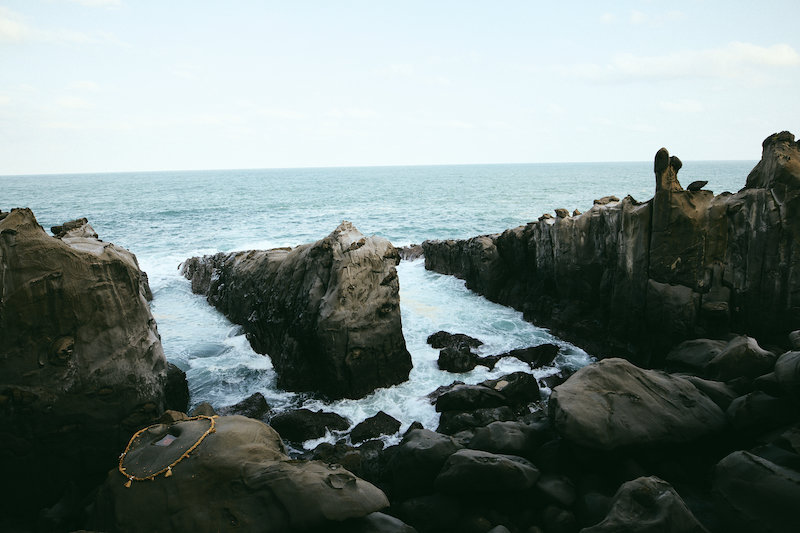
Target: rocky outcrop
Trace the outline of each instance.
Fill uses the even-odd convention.
[[[183,274],[192,281],[192,291],[207,295],[208,301],[235,322],[243,326],[255,351],[270,356],[278,376],[278,385],[289,390],[318,392],[331,398],[360,398],[380,387],[390,386],[407,380],[412,364],[402,333],[396,266],[399,260],[398,252],[387,240],[377,237],[365,237],[348,222],[343,222],[335,231],[320,241],[290,249],[239,252],[188,259],[183,266]]]
[[[657,371],[641,369],[622,359],[612,358],[582,368],[563,384],[554,389],[549,402],[550,414],[556,428],[565,439],[578,445],[607,450],[628,446],[650,446],[671,443],[689,442],[722,430],[727,422],[722,410],[688,380]]]
[[[152,480],[141,481],[134,479],[126,488],[126,477],[116,469],[110,472],[97,498],[93,526],[96,530],[137,532],[166,531],[192,531],[197,533],[238,530],[247,531],[285,532],[332,529],[343,521],[367,516],[388,506],[388,502],[383,492],[344,469],[316,461],[292,461],[286,454],[279,435],[268,426],[258,421],[239,416],[215,418],[215,431],[203,438],[199,445],[169,470],[169,477],[161,473]],[[190,449],[209,428],[212,419],[198,419],[151,427],[135,440],[120,462],[130,475],[144,477],[165,468]]]
[[[163,409],[167,365],[154,320],[144,296],[143,275],[132,252],[99,240],[84,220],[59,238],[48,236],[29,209],[15,209],[0,221],[0,460],[4,476],[13,481],[13,490],[5,491],[4,503],[19,511],[51,504],[71,481],[82,491],[100,482],[115,460],[131,433],[160,414]]]
[[[732,331],[747,334],[765,342],[786,346],[788,334],[800,327],[800,148],[790,132],[771,135],[763,143],[763,158],[748,176],[745,188],[734,194],[682,188],[677,177],[681,162],[662,148],[655,157],[656,192],[653,198],[643,203],[629,197],[597,202],[585,213],[575,216],[546,217],[500,234],[481,236],[459,241],[427,241],[423,243],[426,268],[465,279],[468,287],[492,300],[521,309],[528,318],[600,355],[623,355],[643,365],[658,366],[668,351],[684,340],[702,337],[720,337]]]

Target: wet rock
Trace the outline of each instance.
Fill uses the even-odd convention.
[[[421,245],[417,244],[412,244],[410,245],[404,246],[398,249],[399,255],[402,260],[411,261],[415,260],[423,256],[423,250]]]
[[[217,411],[221,415],[239,415],[260,420],[264,419],[271,409],[262,393],[257,392],[234,405],[221,408]]]
[[[327,431],[342,431],[350,428],[350,422],[345,418],[335,413],[320,411],[313,411],[304,408],[286,411],[275,415],[270,419],[270,424],[280,435],[283,439],[298,443],[325,436]]]
[[[432,490],[434,481],[448,457],[463,447],[450,437],[424,429],[417,429],[407,432],[388,461],[387,470],[392,478],[393,496],[403,498],[415,495],[424,494]]]
[[[487,380],[481,383],[482,386],[490,388],[501,394],[505,399],[505,403],[510,406],[525,406],[531,403],[541,401],[541,395],[536,378],[531,374],[520,371],[505,375],[497,379]]]
[[[170,530],[180,531],[211,532],[232,530],[278,532],[313,529],[346,520],[367,516],[388,506],[388,501],[380,490],[346,470],[315,461],[292,461],[285,455],[279,435],[267,425],[255,420],[239,416],[216,418],[216,431],[206,436],[190,455],[173,466],[170,478],[160,475],[151,481],[132,480],[130,488],[126,488],[126,478],[115,469],[111,471],[97,498],[93,527],[100,530],[143,532]],[[204,419],[151,428],[133,445],[122,462],[130,474],[141,476],[170,464],[176,456],[193,445],[209,426],[209,421]],[[168,435],[172,435],[169,445],[153,445]]]
[[[718,514],[724,525],[726,530],[733,533],[758,531],[769,532],[795,532],[800,530],[800,514],[797,510],[797,503],[800,499],[800,474],[795,471],[780,467],[771,462],[745,451],[738,451],[729,455],[719,462],[715,470],[713,487]]]
[[[464,449],[453,453],[446,461],[441,471],[436,478],[435,485],[437,490],[449,494],[458,494],[502,491],[517,491],[527,489],[534,485],[540,474],[537,468],[529,461],[521,457],[495,454],[477,450]]]
[[[3,503],[16,512],[52,505],[62,495],[68,482],[74,481],[82,492],[102,481],[132,432],[156,418],[164,409],[167,366],[156,325],[142,290],[142,273],[132,252],[87,235],[58,239],[47,235],[29,209],[15,209],[0,221],[0,424],[3,434],[0,444],[4,475],[14,480],[14,489],[7,492]]]
[[[479,385],[459,385],[438,396],[436,403],[436,412],[451,411],[469,411],[481,408],[491,408],[505,405],[507,401],[504,395],[491,388]]]
[[[449,347],[462,348],[460,347],[476,348],[484,344],[479,339],[463,334],[458,333],[454,334],[444,331],[439,331],[432,334],[427,338],[427,343],[436,349],[441,349]]]
[[[167,368],[165,390],[165,408],[182,412],[187,412],[189,403],[190,396],[185,372],[172,363],[168,363]]]
[[[687,380],[657,371],[641,369],[622,359],[607,359],[583,368],[554,390],[549,400],[549,411],[555,427],[564,438],[579,445],[607,450],[630,445],[641,446],[691,441],[720,431],[725,425],[725,416],[721,409]]]
[[[582,530],[582,533],[654,533],[660,532],[707,533],[706,529],[695,517],[671,485],[656,477],[641,477],[622,485],[613,498],[612,507],[603,521],[596,525]]]
[[[372,439],[378,438],[382,435],[392,435],[398,432],[401,426],[401,422],[380,410],[375,416],[366,419],[355,426],[350,434],[351,439],[353,443],[357,443]]]
[[[452,435],[462,430],[482,427],[496,421],[507,421],[514,420],[516,417],[513,410],[506,406],[491,408],[481,408],[466,412],[458,411],[448,411],[442,412],[437,432],[449,435]]]
[[[446,347],[440,351],[437,363],[440,370],[456,373],[462,373],[472,371],[478,363],[478,357],[469,348],[465,347],[458,348],[454,347]]]
[[[206,295],[209,302],[235,322],[242,325],[255,351],[269,354],[278,375],[278,386],[289,390],[318,392],[331,398],[360,398],[380,387],[387,387],[407,380],[412,364],[402,333],[399,303],[399,285],[395,267],[400,259],[397,251],[387,240],[377,237],[364,237],[350,222],[344,222],[323,240],[290,249],[239,252],[189,259],[183,264],[182,273],[192,281],[192,291]]]
[[[551,365],[558,354],[560,348],[556,345],[548,343],[540,345],[521,349],[516,349],[499,355],[500,358],[509,357],[514,357],[524,362],[529,364],[532,369]]]

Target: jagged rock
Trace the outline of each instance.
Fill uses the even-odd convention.
[[[256,392],[243,400],[233,405],[220,408],[217,412],[221,415],[238,415],[261,420],[269,413],[270,407],[264,397],[260,392]]]
[[[698,521],[672,486],[666,482],[656,477],[641,477],[623,484],[614,496],[611,509],[605,519],[597,525],[583,529],[581,533],[659,533],[663,532],[680,533],[707,533],[706,528]]]
[[[613,195],[608,195],[610,196],[605,196],[599,199],[595,199],[593,202],[594,205],[606,205],[610,203],[620,202],[619,198]]]
[[[411,244],[398,249],[399,255],[402,260],[411,261],[415,260],[423,256],[423,250],[420,244]]]
[[[482,345],[483,342],[473,337],[463,334],[458,333],[454,334],[444,331],[439,331],[432,334],[428,337],[426,342],[436,349],[441,349],[451,347],[459,349],[463,347],[470,348],[476,348]]]
[[[721,430],[725,424],[725,416],[721,409],[687,380],[658,371],[641,369],[622,359],[607,359],[581,369],[553,391],[549,403],[550,416],[558,432],[568,441],[584,446],[606,450],[633,445],[642,446],[671,443],[688,442]]]
[[[422,494],[431,491],[434,480],[449,456],[462,448],[453,438],[425,429],[415,429],[407,432],[388,461],[387,470],[392,480],[393,496],[404,499],[410,496]]]
[[[380,410],[375,416],[366,419],[355,426],[350,434],[351,439],[353,443],[358,443],[370,439],[377,438],[382,435],[392,435],[398,432],[401,426],[401,422]]]
[[[462,347],[447,347],[441,350],[437,360],[437,364],[440,370],[456,373],[462,373],[472,371],[478,363],[478,356],[471,351],[467,346]]]
[[[377,237],[364,237],[350,222],[344,222],[323,240],[291,249],[239,252],[188,259],[183,266],[182,273],[192,281],[192,291],[206,295],[208,300],[233,321],[242,325],[255,352],[269,354],[278,375],[278,385],[289,390],[319,392],[331,398],[360,398],[380,387],[387,387],[407,380],[412,364],[402,333],[396,266],[399,260],[398,252],[387,240]]]
[[[304,408],[286,411],[274,415],[270,420],[270,425],[280,434],[283,439],[294,442],[301,442],[325,436],[326,431],[345,430],[350,427],[350,422],[345,418],[335,413],[320,410],[315,412]]]
[[[570,215],[569,214],[568,210],[564,208],[557,208],[559,209],[555,209],[555,211],[557,218],[566,218]]]
[[[74,480],[82,492],[102,481],[132,432],[162,414],[167,365],[156,326],[141,288],[142,274],[133,253],[109,243],[104,243],[93,237],[53,238],[42,229],[29,209],[15,209],[0,221],[0,429],[0,450],[4,474],[15,481],[13,490],[7,491],[3,502],[16,512],[48,506],[60,497],[67,483]]]
[[[745,451],[735,451],[719,462],[715,469],[713,489],[718,516],[725,526],[725,531],[735,533],[749,533],[755,531],[767,533],[790,533],[800,531],[800,515],[797,508],[797,503],[800,499],[800,473],[776,465],[762,458]]]
[[[560,349],[557,345],[546,343],[541,345],[525,348],[512,350],[508,352],[498,355],[499,358],[512,357],[529,364],[532,369],[550,365],[552,364]]]
[[[703,189],[708,183],[708,181],[706,180],[699,180],[693,182],[688,185],[686,189],[693,192],[699,191]]]
[[[170,530],[175,531],[212,532],[234,530],[271,532],[302,531],[368,515],[389,506],[383,492],[344,469],[315,461],[292,461],[285,453],[279,435],[267,425],[255,420],[239,416],[216,418],[216,432],[209,434],[190,455],[172,468],[170,477],[158,476],[152,481],[132,481],[129,488],[125,488],[126,478],[115,469],[111,471],[97,498],[93,528],[109,531],[148,532]],[[209,420],[182,421],[172,426],[155,426],[144,433],[128,451],[123,463],[130,474],[141,476],[161,469],[194,444],[209,427]],[[174,439],[167,445],[153,445],[171,434]]]
[[[477,450],[464,449],[456,452],[449,456],[435,480],[435,486],[438,491],[451,494],[525,490],[533,486],[539,477],[539,470],[529,461],[521,457],[495,454]]]
[[[795,243],[800,231],[800,148],[789,132],[770,136],[764,143],[763,158],[750,175],[746,187],[734,194],[683,190],[676,177],[681,162],[662,149],[654,161],[657,187],[653,200],[641,203],[628,196],[621,201],[598,202],[581,215],[535,222],[494,235],[485,235],[465,240],[424,241],[425,268],[465,279],[467,287],[494,301],[521,309],[527,318],[580,345],[595,355],[621,355],[645,366],[659,366],[668,351],[685,340],[703,337],[725,338],[731,331],[746,331],[752,337],[783,345],[789,333],[800,329],[800,248]]]
[[[185,372],[172,363],[168,363],[167,368],[165,388],[165,409],[186,412],[188,408],[190,397],[187,378]]]
[[[749,337],[741,336],[732,340],[708,363],[707,367],[709,374],[722,381],[726,381],[741,377],[752,379],[769,372],[773,369],[776,359],[775,355],[760,347],[755,339]]]

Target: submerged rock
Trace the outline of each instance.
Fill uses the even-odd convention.
[[[54,502],[69,481],[75,481],[81,491],[101,481],[131,433],[163,412],[167,365],[156,326],[143,293],[143,275],[132,252],[99,240],[83,220],[59,239],[47,235],[29,209],[15,209],[0,221],[0,428],[0,452],[4,475],[14,480],[13,490],[6,491],[4,501],[17,511]]]
[[[641,369],[622,359],[607,359],[581,369],[553,391],[549,403],[550,415],[557,430],[567,441],[583,446],[608,450],[626,446],[643,446],[691,441],[719,431],[726,425],[726,418],[722,410],[688,380],[658,371]]]
[[[270,424],[280,435],[284,440],[295,442],[301,442],[325,436],[327,431],[341,431],[349,428],[350,422],[345,418],[333,412],[313,411],[303,408],[278,413],[270,419]]]
[[[304,531],[368,515],[389,506],[383,492],[344,469],[316,461],[292,461],[285,453],[279,435],[266,424],[239,415],[215,419],[215,432],[208,434],[187,457],[173,466],[170,477],[160,474],[151,481],[134,480],[126,487],[126,478],[115,469],[110,473],[97,498],[93,527],[98,530],[140,532],[163,531],[191,531],[197,533],[237,530],[248,531],[281,532]],[[123,459],[123,465],[130,474],[139,476],[158,471],[170,464],[196,442],[210,426],[208,418],[152,427],[139,437]]]
[[[278,376],[278,385],[289,390],[318,392],[331,398],[360,398],[379,388],[393,385],[407,380],[412,365],[402,332],[396,266],[399,260],[398,252],[387,240],[377,237],[364,237],[350,222],[344,222],[323,240],[294,248],[230,253],[188,259],[183,266],[182,273],[192,281],[192,291],[206,295],[209,302],[235,322],[242,325],[254,350],[270,356]]]

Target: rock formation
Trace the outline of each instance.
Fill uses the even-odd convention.
[[[659,365],[670,348],[690,338],[722,336],[734,330],[768,342],[786,346],[786,334],[800,327],[800,148],[793,135],[785,132],[769,136],[764,142],[762,160],[753,168],[742,191],[715,196],[708,190],[684,190],[676,178],[682,162],[662,148],[655,157],[656,190],[653,199],[640,203],[629,196],[620,201],[597,201],[590,210],[578,216],[547,218],[498,234],[457,241],[427,241],[423,244],[426,268],[465,279],[468,287],[492,300],[521,309],[528,318],[559,333],[599,355],[622,355],[648,366]]]
[[[279,435],[270,427],[258,421],[240,416],[215,418],[215,432],[208,434],[192,452],[172,468],[169,476],[159,475],[152,480],[134,480],[126,488],[126,477],[116,470],[111,471],[97,498],[93,527],[97,530],[139,532],[166,531],[190,531],[198,533],[236,530],[274,532],[308,531],[346,520],[363,517],[387,507],[388,502],[383,492],[344,469],[315,461],[293,461],[287,456]],[[186,452],[209,428],[211,419],[198,419],[154,426],[138,437],[123,458],[123,465],[129,474],[142,477],[158,471]]]
[[[159,415],[163,408],[167,365],[154,319],[145,300],[143,275],[132,252],[99,240],[84,220],[74,224],[59,240],[46,234],[29,209],[15,209],[0,220],[0,460],[4,477],[14,482],[5,493],[4,503],[19,511],[50,505],[71,481],[82,491],[101,481],[132,432]]]
[[[335,231],[320,241],[290,249],[239,252],[188,259],[183,266],[183,274],[192,281],[192,291],[207,295],[208,301],[235,322],[243,326],[255,351],[270,355],[278,376],[278,385],[289,390],[319,392],[331,398],[360,398],[380,387],[390,386],[406,380],[412,366],[402,333],[396,266],[399,260],[398,252],[387,240],[377,237],[365,238],[350,222],[343,222]]]

